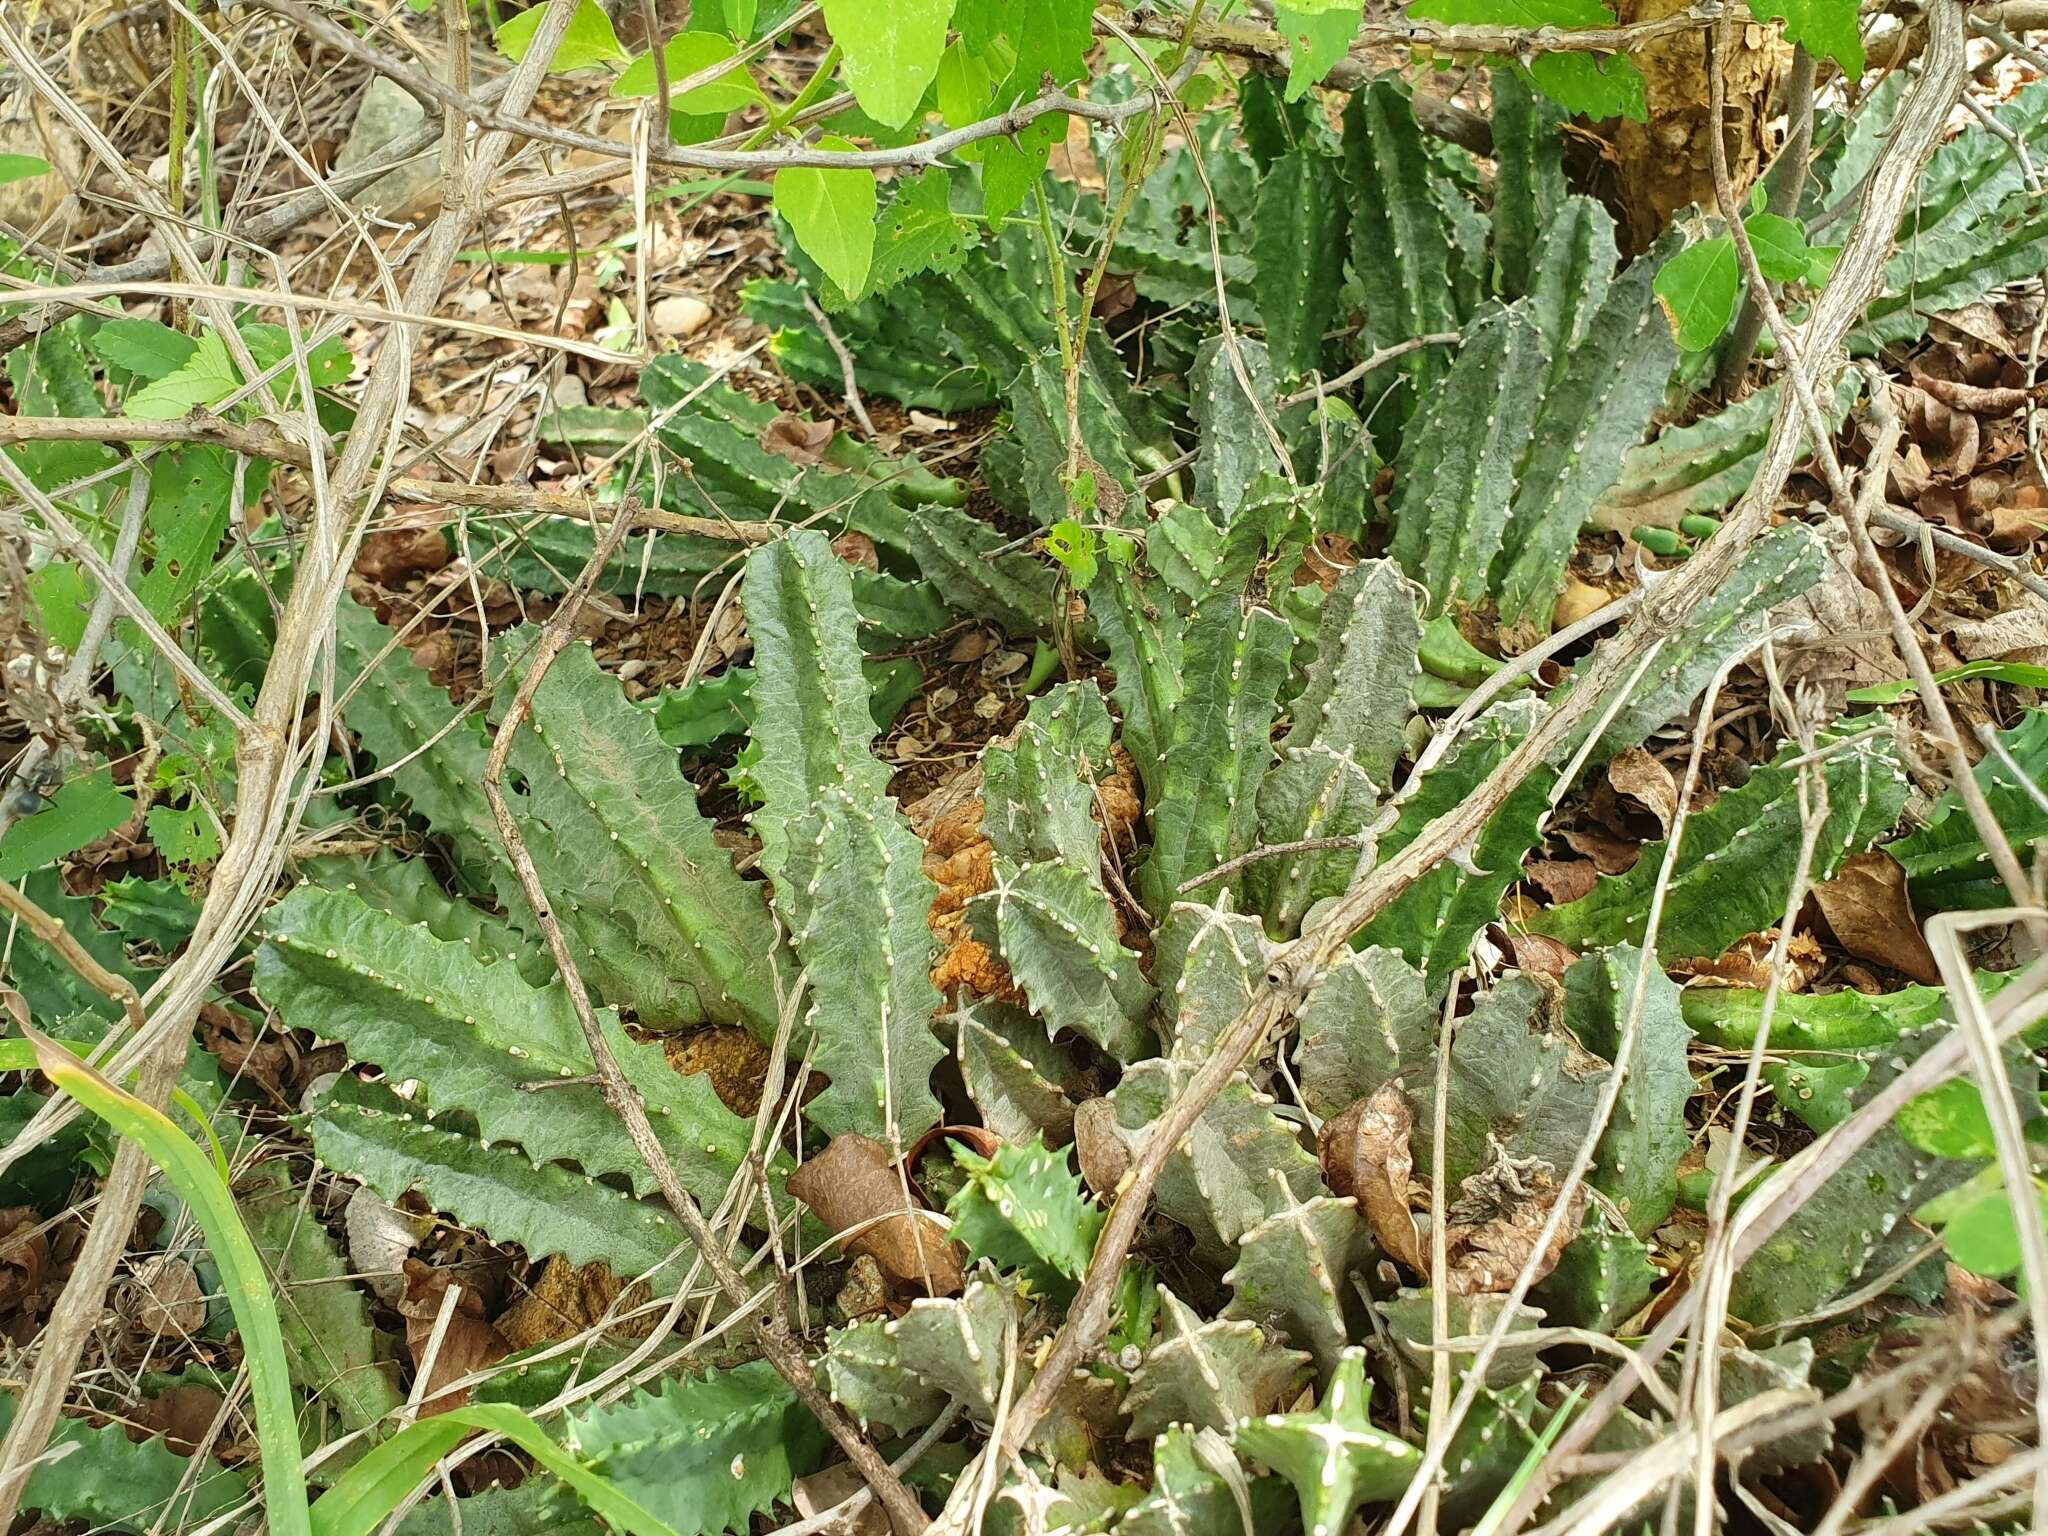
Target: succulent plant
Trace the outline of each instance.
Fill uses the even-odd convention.
[[[1403,1493],[1421,1465],[1419,1450],[1373,1426],[1368,1415],[1370,1388],[1365,1375],[1363,1349],[1351,1348],[1343,1353],[1313,1412],[1268,1415],[1238,1424],[1233,1439],[1239,1452],[1268,1465],[1293,1485],[1300,1500],[1302,1525],[1309,1536],[1336,1536],[1361,1504],[1394,1499]]]
[[[1160,1336],[1131,1375],[1123,1406],[1136,1434],[1154,1434],[1178,1424],[1224,1432],[1279,1402],[1309,1374],[1310,1356],[1279,1345],[1257,1323],[1240,1319],[1203,1319],[1165,1287],[1160,1288]]]

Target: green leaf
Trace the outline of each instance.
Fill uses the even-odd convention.
[[[128,394],[122,412],[133,420],[174,420],[197,408],[210,408],[236,393],[243,381],[230,358],[225,343],[216,331],[206,330],[198,336],[193,354],[175,370]]]
[[[418,1421],[365,1455],[321,1500],[312,1520],[315,1536],[372,1536],[405,1498],[458,1443],[478,1429],[504,1438],[571,1487],[614,1527],[635,1536],[680,1536],[677,1531],[557,1444],[524,1411],[504,1403],[473,1403]]]
[[[2009,1276],[2021,1269],[2024,1263],[2012,1193],[2003,1187],[1987,1192],[1952,1216],[1942,1230],[1950,1258],[1959,1266],[1976,1275],[1994,1279]],[[2033,1193],[2042,1210],[2042,1219],[2048,1222],[2048,1191],[2036,1180]]]
[[[1782,765],[1799,753],[1794,744],[1773,763],[1757,766],[1743,785],[1725,791],[1713,805],[1688,817],[1657,933],[1659,953],[1668,963],[1697,956],[1714,957],[1744,935],[1774,926],[1782,916],[1799,845],[1800,815],[1797,770]],[[1905,801],[1906,785],[1891,741],[1867,738],[1837,746],[1815,770],[1825,786],[1828,813],[1810,875],[1815,882],[1828,878],[1843,859],[1888,831]],[[1529,926],[1575,947],[1641,942],[1666,843],[1646,844],[1636,865],[1621,875],[1601,877],[1587,897],[1529,915]]]
[[[132,798],[115,784],[111,766],[103,766],[89,773],[69,779],[37,814],[17,820],[0,842],[0,878],[16,883],[35,870],[55,866],[58,861],[127,822],[134,810]]]
[[[0,153],[0,186],[49,174],[53,168],[48,161],[32,155],[11,153]]]
[[[1365,1267],[1373,1245],[1353,1199],[1320,1194],[1303,1201],[1288,1203],[1241,1235],[1236,1263],[1223,1278],[1233,1293],[1222,1317],[1250,1319],[1277,1328],[1291,1343],[1308,1349],[1322,1371],[1340,1371],[1356,1305],[1351,1276]]]
[[[1724,234],[1692,244],[1666,262],[1656,275],[1655,290],[1682,351],[1703,352],[1719,339],[1733,318],[1741,288],[1741,274],[1732,236]]]
[[[270,1280],[215,1163],[168,1117],[115,1086],[55,1043],[25,1030],[34,1044],[40,1069],[56,1088],[132,1142],[163,1172],[203,1232],[241,1336],[264,1472],[264,1499],[270,1527],[279,1536],[308,1536],[310,1529],[306,1484],[292,1389]]]
[[[1039,1138],[1024,1146],[1004,1145],[990,1158],[982,1158],[961,1144],[953,1144],[954,1158],[968,1180],[947,1202],[947,1214],[953,1219],[952,1237],[965,1244],[972,1258],[993,1260],[1001,1270],[1018,1272],[1033,1291],[1063,1302],[1070,1300],[1092,1256],[1106,1214],[1082,1190],[1079,1177],[1070,1170],[1066,1152],[1048,1149]]]
[[[1997,1155],[1991,1123],[1978,1085],[1966,1079],[1955,1079],[1916,1097],[1900,1108],[1893,1123],[1906,1140],[1925,1151],[1942,1157],[1987,1160]]]
[[[172,1452],[160,1437],[131,1441],[119,1420],[95,1428],[79,1418],[59,1417],[50,1436],[47,1453],[31,1467],[20,1497],[20,1507],[53,1522],[84,1522],[94,1529],[143,1533],[162,1527],[189,1528],[229,1513],[245,1501],[249,1490],[245,1474],[219,1465],[210,1455],[189,1458]],[[14,1392],[0,1392],[0,1433],[10,1428],[19,1406]]]
[[[565,1427],[565,1442],[593,1473],[682,1536],[708,1536],[747,1529],[751,1518],[788,1498],[794,1477],[815,1468],[825,1435],[767,1360],[755,1360],[726,1371],[662,1383],[660,1391],[641,1390],[607,1406],[571,1413]]]
[[[549,73],[560,74],[604,64],[624,62],[629,56],[618,40],[610,17],[598,0],[577,0],[576,9],[552,58],[548,62]],[[523,61],[549,5],[539,2],[498,28],[495,40],[499,51],[515,62]]]
[[[1098,540],[1093,530],[1070,518],[1054,523],[1044,537],[1045,549],[1071,574],[1076,590],[1086,591],[1095,579],[1098,567]]]
[[[565,990],[530,986],[508,962],[485,963],[466,942],[443,943],[424,929],[375,910],[354,894],[305,887],[274,908],[256,964],[257,987],[282,1018],[348,1045],[355,1059],[382,1065],[393,1081],[422,1081],[435,1114],[459,1109],[474,1116],[485,1143],[518,1143],[533,1161],[573,1162],[586,1176],[616,1175],[643,1195],[653,1189],[653,1175],[594,1084],[552,1085],[562,1079],[587,1078],[594,1071],[587,1043]],[[749,1128],[718,1101],[707,1077],[674,1072],[658,1044],[633,1041],[610,1009],[598,1017],[622,1069],[645,1101],[659,1138],[682,1185],[709,1208],[719,1204],[748,1153]],[[551,1092],[524,1086],[547,1082]]]
[[[724,115],[767,101],[749,70],[742,65],[720,79],[670,96],[671,111],[692,115]],[[662,51],[672,89],[691,76],[730,59],[738,50],[730,40],[709,32],[691,31],[672,37]],[[640,99],[656,96],[658,85],[651,52],[636,56],[611,87],[613,98]]]
[[[1395,1499],[1405,1491],[1422,1458],[1418,1449],[1375,1428],[1369,1417],[1370,1386],[1366,1380],[1363,1348],[1346,1349],[1315,1410],[1248,1420],[1235,1427],[1234,1440],[1240,1451],[1270,1466],[1294,1486],[1300,1501],[1302,1524],[1309,1536],[1337,1536],[1361,1504]]]
[[[1528,66],[1530,77],[1541,90],[1570,112],[1594,119],[1621,117],[1645,122],[1648,116],[1644,78],[1632,60],[1624,55],[1602,56],[1584,53],[1557,53],[1537,56]]]
[[[88,624],[94,586],[81,566],[70,560],[56,559],[30,574],[27,588],[33,595],[44,630],[50,642],[69,651],[76,648]]]
[[[330,1406],[346,1431],[371,1429],[404,1404],[390,1350],[372,1324],[367,1298],[352,1282],[353,1270],[292,1181],[285,1160],[260,1163],[244,1180],[240,1202],[259,1254],[275,1278],[286,1357],[294,1384]]]
[[[1786,41],[1806,46],[1815,56],[1829,58],[1840,64],[1848,78],[1859,78],[1865,69],[1865,55],[1859,29],[1859,9],[1856,0],[1750,0],[1750,10],[1761,21],[1784,20]]]
[[[1656,964],[1649,967],[1640,1008],[1635,997],[1642,951],[1623,944],[1588,956],[1565,971],[1566,1019],[1583,1045],[1611,1059],[1617,1055],[1625,1025],[1635,1015],[1634,1042],[1621,1095],[1599,1144],[1592,1184],[1611,1199],[1636,1236],[1648,1236],[1670,1213],[1676,1202],[1678,1166],[1691,1145],[1685,1114],[1694,1086],[1688,1067],[1689,1031],[1680,1012],[1679,990]]]
[[[1328,9],[1318,7],[1312,2],[1298,6],[1281,3],[1275,7],[1275,25],[1288,39],[1292,56],[1285,92],[1286,102],[1298,101],[1345,57],[1359,30],[1363,6],[1362,0]]]
[[[2002,905],[2010,899],[1991,871],[1985,845],[1960,797],[1951,789],[1937,801],[1924,827],[1888,847],[1908,875],[1916,904],[1921,911]],[[1978,764],[1974,773],[1994,818],[2023,864],[2031,861],[2030,844],[2048,834],[2048,811],[2037,801],[2037,788],[2048,765],[2048,709],[2032,706],[2017,725],[1999,734],[2004,753],[2021,769],[2017,776],[1996,753],[1988,753]]]
[[[1225,1431],[1252,1415],[1265,1412],[1298,1387],[1310,1369],[1308,1354],[1277,1345],[1256,1322],[1223,1318],[1205,1321],[1163,1285],[1159,1287],[1161,1334],[1132,1375],[1123,1406],[1135,1435],[1155,1434],[1175,1424]]]
[[[144,381],[158,380],[178,370],[194,356],[199,344],[195,339],[156,321],[131,316],[107,320],[92,334],[88,346],[104,363],[124,369]]]
[[[779,172],[775,185],[775,208],[789,224],[802,250],[848,294],[863,291],[873,260],[876,242],[877,191],[873,173],[865,169],[825,169],[797,167]],[[827,150],[852,150],[857,146],[836,136],[822,136],[816,147]]]
[[[944,273],[957,271],[965,260],[967,246],[963,226],[951,209],[951,174],[943,167],[933,166],[917,176],[897,179],[894,197],[878,221],[873,264],[869,276],[869,292],[881,291],[925,271]]]
[[[936,74],[954,7],[953,0],[889,0],[881,5],[870,0],[824,0],[825,18],[833,39],[844,53],[843,71],[862,109],[888,127],[901,127],[911,118]]]
[[[1963,664],[1933,674],[1935,683],[1945,686],[1954,683],[1984,679],[2035,689],[2048,689],[2048,667],[1987,659]],[[1908,677],[1894,682],[1873,685],[1849,691],[1844,697],[1851,703],[1891,704],[1916,694],[1917,684]]]
[[[1324,349],[1323,335],[1335,322],[1339,306],[1348,217],[1338,160],[1316,144],[1302,142],[1279,159],[1262,180],[1253,214],[1253,252],[1259,275],[1259,311],[1266,324],[1267,346],[1282,376],[1301,376],[1317,365]]]
[[[504,1243],[517,1243],[534,1260],[560,1255],[576,1266],[602,1260],[620,1275],[646,1275],[654,1294],[665,1294],[681,1284],[685,1267],[668,1262],[687,1238],[665,1209],[555,1163],[536,1163],[511,1144],[487,1146],[455,1116],[437,1122],[387,1088],[344,1074],[318,1101],[307,1125],[316,1153],[326,1165],[354,1174],[390,1203],[416,1191],[433,1208]]]
[[[1765,277],[1775,282],[1793,282],[1803,280],[1811,269],[1813,254],[1807,244],[1804,226],[1800,221],[1767,212],[1759,212],[1748,215],[1743,222],[1759,268]]]
[[[1569,112],[1595,119],[1624,115],[1642,121],[1646,116],[1643,79],[1626,56],[1603,57],[1574,53],[1543,55],[1532,61],[1529,74],[1538,86]],[[1612,27],[1616,21],[1612,11],[1598,0],[1418,0],[1409,10],[1410,16],[1453,24],[1507,25],[1516,27],[1573,29]]]

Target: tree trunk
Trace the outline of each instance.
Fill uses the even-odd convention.
[[[1621,120],[1613,136],[1623,236],[1632,252],[1646,249],[1666,227],[1672,214],[1694,203],[1711,210],[1715,202],[1709,128],[1711,113],[1704,30],[1691,30],[1657,40],[1633,57],[1644,77],[1648,121]],[[1730,174],[1740,195],[1758,173],[1764,154],[1772,93],[1788,53],[1774,27],[1751,23],[1725,29],[1725,58],[1727,150]],[[1621,0],[1617,12],[1624,23],[1654,20],[1683,9],[1689,0]]]

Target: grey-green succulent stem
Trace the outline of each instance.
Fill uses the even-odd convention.
[[[1051,1406],[1054,1392],[1099,1342],[1107,1328],[1121,1268],[1168,1155],[1257,1044],[1295,1009],[1352,936],[1427,870],[1456,852],[1524,780],[1576,736],[1606,701],[1598,687],[1569,692],[1527,739],[1459,806],[1437,818],[1390,861],[1362,875],[1320,921],[1275,958],[1262,985],[1146,1139],[1124,1178],[1086,1279],[1032,1386],[1016,1405],[1002,1439],[1005,1451],[1018,1451]],[[1809,356],[1831,358],[1874,288],[1920,162],[1936,141],[1962,76],[1961,24],[1955,0],[1936,0],[1931,15],[1934,46],[1872,178],[1872,189],[1831,284],[1807,322]],[[1740,555],[1763,533],[1771,505],[1799,455],[1802,433],[1793,405],[1781,403],[1757,481],[1726,527],[1689,565],[1660,585],[1628,628],[1602,654],[1600,677],[1624,676],[1672,634],[1681,633],[1694,610],[1727,579]],[[1542,1477],[1533,1479],[1508,1519],[1514,1529],[1550,1487]],[[1415,1487],[1396,1516],[1396,1528],[1404,1531],[1424,1490]],[[1568,1448],[1575,1453],[1600,1425],[1581,1419]],[[1610,1389],[1605,1421],[1626,1391]]]
[[[596,579],[623,540],[629,524],[622,516],[607,529],[574,587],[549,620],[540,643],[495,735],[482,782],[497,829],[522,891],[534,913],[566,989],[596,1066],[604,1097],[627,1128],[669,1205],[732,1305],[748,1315],[748,1327],[764,1353],[874,1491],[899,1532],[920,1532],[928,1523],[920,1504],[862,1431],[820,1390],[807,1354],[791,1330],[778,1292],[771,1287],[766,1312],[754,1311],[756,1297],[663,1152],[644,1105],[612,1053],[566,937],[556,919],[504,795],[503,778],[515,738],[552,663],[568,643],[574,619]]]

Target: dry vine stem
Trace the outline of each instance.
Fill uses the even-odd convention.
[[[727,1256],[693,1196],[683,1186],[660,1143],[640,1096],[622,1071],[605,1037],[585,984],[503,793],[503,776],[512,745],[549,670],[570,639],[573,622],[593,584],[629,531],[629,519],[616,518],[595,548],[588,563],[547,624],[494,737],[483,776],[483,790],[518,883],[535,916],[591,1052],[603,1097],[623,1124],[666,1201],[730,1302],[747,1309],[760,1299]],[[778,1287],[771,1281],[765,1289],[765,1313],[751,1317],[748,1325],[763,1354],[832,1437],[881,1502],[898,1533],[915,1533],[928,1523],[919,1503],[857,1425],[820,1390],[804,1347],[791,1329]]]
[[[1361,869],[1351,888],[1316,925],[1279,951],[1260,987],[1150,1132],[1124,1178],[1069,1316],[1044,1355],[1039,1374],[1015,1407],[996,1455],[1020,1453],[1069,1376],[1083,1364],[1105,1335],[1121,1270],[1166,1161],[1217,1095],[1272,1032],[1284,1024],[1354,934],[1425,873],[1462,848],[1531,773],[1565,749],[1609,700],[1601,688],[1583,685],[1572,692],[1463,803],[1428,824],[1412,842],[1378,868]],[[1930,41],[1920,77],[1908,93],[1865,189],[1862,205],[1832,278],[1800,334],[1805,365],[1833,367],[1843,339],[1879,286],[1882,268],[1920,167],[1937,142],[1963,79],[1963,24],[1958,0],[1933,0],[1928,16]],[[1742,554],[1759,538],[1802,447],[1804,432],[1798,404],[1789,394],[1780,404],[1755,482],[1721,531],[1693,560],[1650,593],[1626,629],[1595,653],[1587,678],[1627,678],[1665,637],[1682,631],[1696,609],[1727,580]],[[1411,1486],[1387,1529],[1395,1536],[1412,1520],[1430,1471],[1426,1469]],[[1551,1482],[1539,1472],[1501,1536],[1519,1528]],[[1574,1452],[1591,1436],[1589,1411],[1574,1428]],[[1504,1311],[1489,1343],[1496,1349],[1511,1317]],[[948,1535],[960,1529],[960,1511],[947,1510]],[[1472,1367],[1473,1380],[1484,1378],[1484,1355]]]
[[[116,1080],[139,1068],[138,1097],[160,1109],[181,1069],[198,1006],[271,896],[288,842],[325,749],[331,714],[324,701],[311,731],[301,725],[316,666],[331,644],[334,612],[369,515],[383,492],[381,464],[397,446],[401,404],[409,387],[413,326],[395,324],[362,390],[356,421],[331,478],[316,455],[314,507],[269,666],[247,725],[237,736],[237,810],[187,948],[151,990],[149,1023],[131,1035],[103,1070]],[[32,1466],[47,1444],[82,1348],[100,1316],[109,1279],[126,1243],[151,1169],[138,1142],[121,1142],[91,1229],[39,1341],[36,1362],[0,1452],[0,1529],[12,1524]],[[474,145],[463,184],[428,231],[405,295],[410,311],[431,314],[490,178],[510,145],[506,135],[485,133]],[[503,97],[517,114],[526,111],[574,14],[574,0],[549,0],[529,56],[508,78]],[[46,1109],[31,1119],[9,1152],[36,1145],[58,1118]],[[308,442],[324,441],[308,390],[302,396]],[[294,336],[301,371],[304,345]]]

